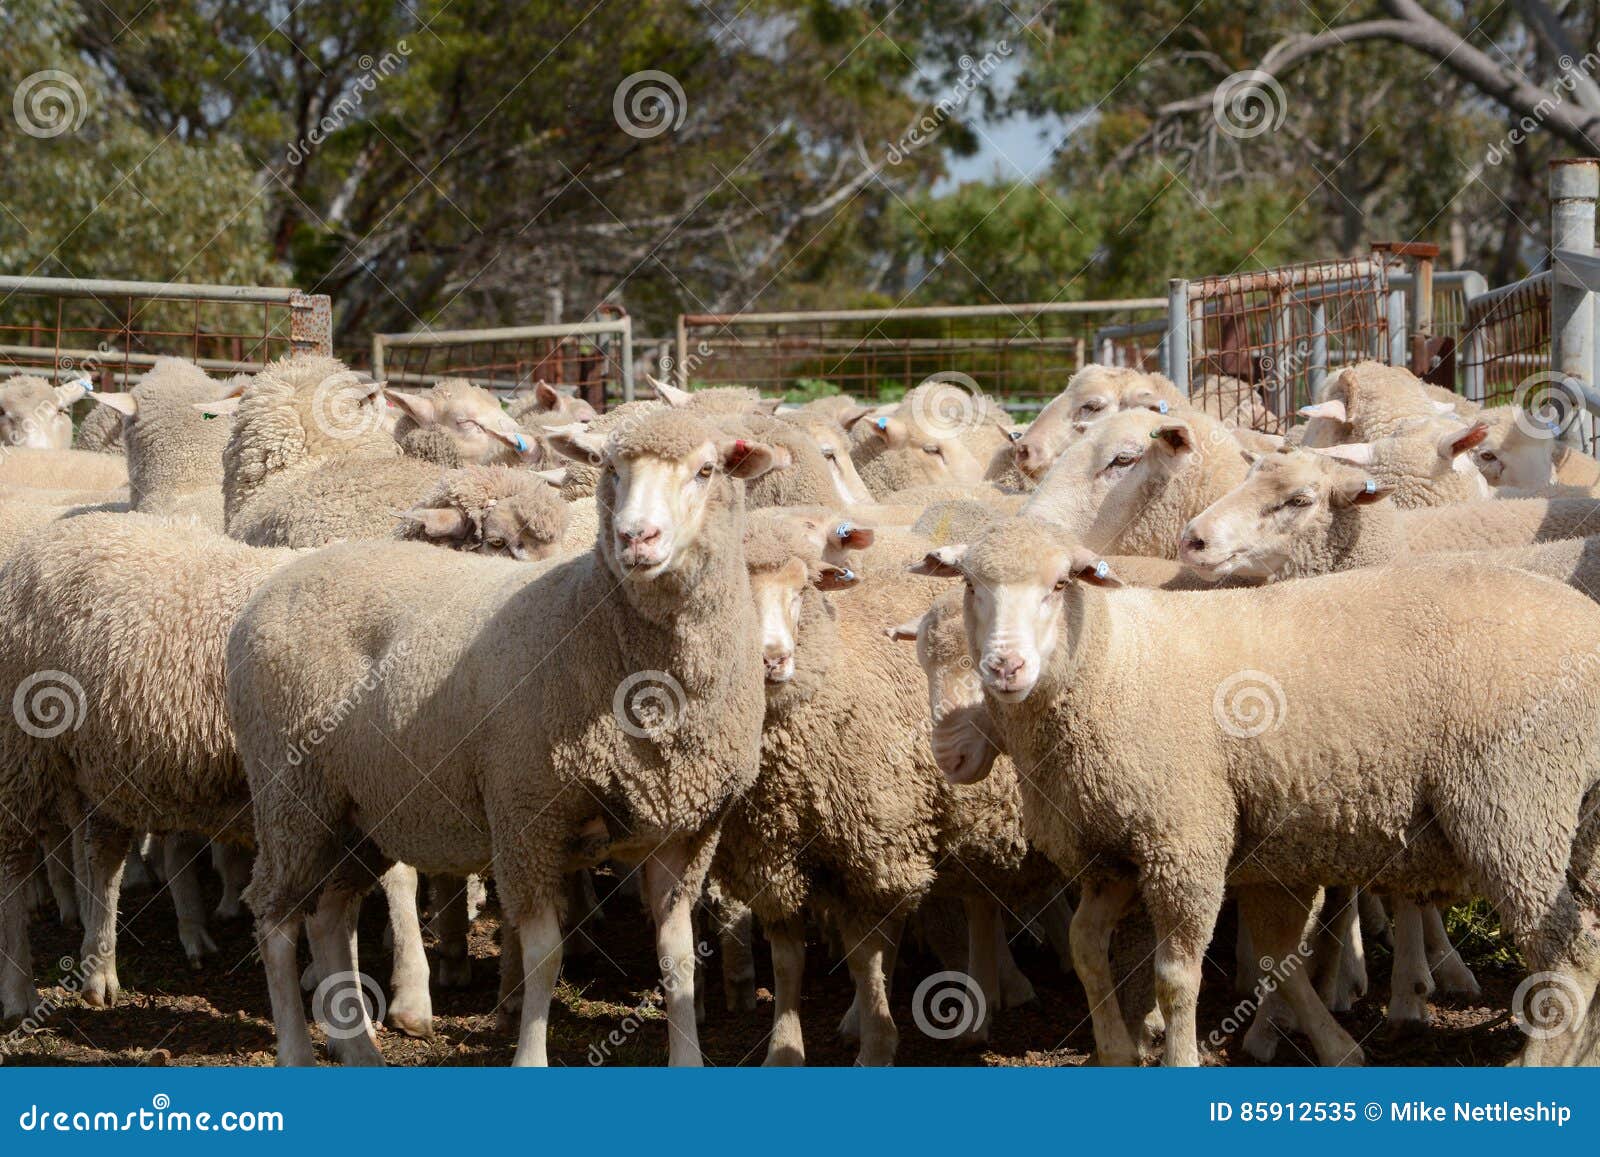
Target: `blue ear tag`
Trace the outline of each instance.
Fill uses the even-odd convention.
[[[854,582],[856,577],[853,571],[848,568],[843,568],[841,572],[841,579],[845,582]]]
[[[524,438],[520,434],[515,436],[515,445],[518,453],[526,453],[527,446]]]
[[[1365,482],[1364,487],[1366,494],[1374,494],[1377,488],[1375,480],[1369,478]]]
[[[843,522],[838,525],[835,532],[835,536],[842,541],[848,538],[853,530],[853,525],[847,522]]]
[[[1102,560],[1096,563],[1094,572],[1096,577],[1104,579],[1110,571],[1106,561]]]
[[[876,427],[881,431],[886,429],[888,420],[888,417],[880,417],[875,420]]]
[[[86,392],[94,392],[95,387],[92,379],[88,377],[81,377],[70,384],[77,384],[82,386]]]
[[[1160,413],[1164,415],[1169,412],[1169,404],[1164,400],[1160,400],[1158,408]]]

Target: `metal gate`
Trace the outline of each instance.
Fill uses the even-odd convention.
[[[294,289],[88,279],[0,276],[0,368],[36,374],[54,380],[92,375],[103,389],[135,379],[160,356],[181,356],[215,373],[251,372],[282,355],[297,352],[331,353],[331,304],[328,296],[307,294]]]

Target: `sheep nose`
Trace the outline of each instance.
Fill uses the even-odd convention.
[[[1015,447],[1014,452],[1016,460],[1021,463],[1026,463],[1033,452],[1026,442],[1019,442]]]
[[[1182,552],[1189,554],[1200,554],[1206,549],[1206,541],[1191,529],[1184,535],[1180,548]]]
[[[792,675],[793,667],[793,651],[785,650],[783,651],[764,654],[763,658],[766,677],[768,681],[784,681]]]
[[[997,681],[1004,684],[1011,682],[1024,666],[1024,659],[1014,654],[991,654],[984,659],[984,666]]]
[[[652,546],[658,542],[661,536],[660,528],[648,523],[644,523],[634,527],[620,527],[615,530],[620,543],[625,549],[635,549]]]

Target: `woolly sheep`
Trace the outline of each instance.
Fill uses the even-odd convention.
[[[808,411],[779,415],[779,420],[798,428],[811,438],[826,463],[838,502],[847,505],[875,502],[874,496],[860,476],[850,456],[850,437],[848,431],[837,422]]]
[[[472,466],[444,473],[434,491],[403,515],[398,538],[414,540],[428,540],[528,562],[546,558],[560,549],[568,520],[569,507],[553,489],[562,480],[559,472],[540,473],[503,466]]]
[[[1449,414],[1470,419],[1479,409],[1477,404],[1424,383],[1406,368],[1367,361],[1350,366],[1328,379],[1320,391],[1318,401],[1299,412],[1309,418],[1300,435],[1300,444],[1308,448],[1374,440],[1398,433],[1403,422]]]
[[[562,425],[577,422],[592,422],[598,415],[593,406],[583,399],[541,380],[536,383],[531,391],[513,396],[506,406],[507,413],[518,423],[541,425]]]
[[[0,484],[17,484],[47,489],[68,490],[109,491],[128,485],[126,462],[121,456],[70,449],[39,449],[19,447],[0,454]]]
[[[569,847],[580,830],[602,815],[614,831],[613,858],[643,860],[664,975],[671,1060],[698,1064],[690,910],[702,887],[725,809],[756,777],[763,706],[759,646],[741,543],[744,521],[741,479],[756,477],[782,462],[776,450],[726,436],[696,414],[669,410],[645,416],[603,442],[596,436],[557,435],[556,445],[574,457],[602,452],[601,531],[589,555],[535,566],[429,552],[410,544],[350,543],[292,562],[259,590],[237,622],[229,643],[228,703],[252,792],[260,851],[246,898],[256,915],[282,1062],[304,1064],[313,1059],[298,990],[295,945],[305,906],[315,900],[326,919],[311,922],[330,976],[353,971],[349,937],[328,933],[368,881],[331,871],[344,856],[338,824],[365,820],[364,845],[427,871],[461,876],[493,867],[500,900],[520,945],[525,984],[517,1063],[544,1064],[550,995],[561,956],[560,910]],[[337,698],[373,667],[384,675],[308,762],[287,763],[284,752],[303,740],[314,705]],[[338,1043],[346,1060],[381,1060],[370,1034]],[[402,767],[368,749],[381,733],[411,756]],[[335,620],[341,630],[307,638],[306,623]],[[563,711],[501,707],[511,698],[533,705],[561,701]],[[462,743],[460,723],[483,720]]]
[[[1067,443],[1090,423],[1117,411],[1136,408],[1160,410],[1163,402],[1170,409],[1188,408],[1188,401],[1165,376],[1136,370],[1095,364],[1086,366],[1072,375],[1065,389],[1043,408],[1015,443],[1013,451],[1018,469],[1035,485],[1042,479]]]
[[[71,448],[87,451],[114,454],[124,454],[123,427],[120,415],[113,410],[103,407],[92,407],[79,424],[73,435]]]
[[[1465,425],[1448,418],[1414,420],[1403,424],[1397,434],[1370,442],[1331,446],[1319,451],[1366,469],[1369,475],[1391,491],[1394,505],[1401,509],[1413,509],[1492,497],[1490,485],[1473,461],[1472,452],[1489,433],[1489,427],[1481,422]]]
[[[912,389],[892,412],[857,422],[851,430],[851,456],[862,481],[880,501],[892,501],[893,491],[924,485],[980,483],[995,453],[1009,444],[1009,420],[988,396],[973,393],[953,382],[927,381]]]
[[[772,946],[776,982],[774,1024],[767,1056],[768,1064],[804,1063],[798,996],[804,960],[804,912],[815,904],[838,924],[856,987],[861,1064],[889,1064],[897,1035],[888,1007],[886,970],[905,915],[936,887],[964,898],[971,930],[969,971],[982,988],[988,1010],[1003,1007],[995,945],[1000,911],[994,897],[1011,888],[1027,856],[1015,783],[998,776],[980,791],[953,791],[939,775],[923,736],[924,695],[914,657],[885,638],[884,626],[924,607],[936,591],[926,580],[903,576],[879,580],[830,602],[821,593],[855,586],[854,573],[824,562],[807,537],[793,533],[782,511],[752,515],[745,546],[766,675],[766,716],[759,777],[728,815],[712,872],[725,894],[753,908]],[[987,1019],[973,1016],[972,1031],[987,1036]]]
[[[1478,417],[1488,426],[1487,436],[1473,452],[1475,462],[1490,484],[1499,488],[1530,490],[1554,486],[1577,487],[1591,492],[1600,487],[1600,463],[1573,444],[1576,424],[1569,424],[1565,430],[1534,419],[1516,405],[1485,408]]]
[[[44,378],[32,375],[16,375],[0,383],[0,447],[65,450],[72,446],[73,434],[71,415],[72,407],[90,392],[89,379],[80,379],[55,387]]]
[[[1520,571],[1440,561],[1409,566],[1403,578],[1357,572],[1237,592],[1106,591],[1117,581],[1097,556],[1056,527],[1023,517],[997,526],[968,549],[947,548],[945,568],[968,579],[965,614],[969,643],[1001,747],[1037,769],[1022,788],[1030,835],[1068,873],[1084,872],[1084,894],[1073,923],[1073,957],[1090,1002],[1101,1060],[1130,1064],[1137,1054],[1118,1015],[1104,939],[1131,898],[1140,893],[1156,924],[1158,992],[1167,1027],[1167,1064],[1196,1064],[1195,1010],[1200,968],[1226,882],[1236,886],[1256,950],[1279,960],[1294,950],[1317,888],[1326,883],[1372,884],[1402,892],[1455,889],[1465,879],[1490,899],[1532,971],[1555,972],[1587,1001],[1600,977],[1600,947],[1593,935],[1600,823],[1580,823],[1584,798],[1600,783],[1600,668],[1600,610],[1572,590]],[[1283,990],[1323,1063],[1360,1061],[1361,1051],[1317,999],[1303,970],[1294,971]],[[1274,700],[1269,727],[1243,737],[1224,700],[1244,672]],[[1582,1013],[1523,1047],[1523,1064],[1569,1060],[1581,1042]],[[1336,673],[1321,658],[1330,650],[1346,657]],[[1527,857],[1521,849],[1558,848],[1553,856]],[[1284,913],[1283,896],[1294,896],[1301,911]],[[1285,777],[1307,781],[1285,797]],[[1374,712],[1374,688],[1388,688]]]
[[[1175,557],[1180,530],[1191,518],[1242,481],[1248,468],[1248,457],[1230,432],[1212,417],[1196,411],[1163,414],[1144,409],[1131,409],[1097,420],[1067,446],[1023,508],[1022,513],[1054,522],[1106,553]]]
[[[411,393],[385,387],[383,396],[401,413],[391,434],[407,454],[450,467],[478,464],[528,464],[539,460],[539,447],[532,432],[524,430],[502,406],[494,394],[463,379],[442,379],[424,393]]]

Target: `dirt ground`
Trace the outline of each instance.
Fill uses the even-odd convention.
[[[44,995],[61,1003],[38,1032],[4,1038],[6,1065],[269,1065],[274,1045],[265,981],[247,919],[212,923],[220,953],[192,972],[180,950],[169,896],[149,891],[125,895],[119,949],[122,998],[114,1009],[91,1009],[59,984],[79,950],[78,934],[58,927],[51,912],[36,916],[32,928],[36,978],[45,982]],[[551,1063],[657,1065],[666,1060],[666,1028],[653,979],[656,969],[651,927],[635,900],[617,897],[593,932],[598,950],[567,958],[551,1027]],[[987,1046],[932,1039],[914,1025],[909,1002],[918,981],[941,966],[910,943],[901,952],[892,1001],[900,1036],[898,1065],[1078,1065],[1088,1062],[1093,1039],[1085,999],[1076,979],[1062,974],[1053,953],[1022,938],[1013,951],[1039,995],[1035,1003],[998,1014]],[[1370,1065],[1502,1065],[1516,1053],[1522,1037],[1503,1015],[1519,977],[1507,964],[1471,959],[1486,993],[1476,1001],[1435,1002],[1433,1029],[1396,1038],[1387,1032],[1382,1015],[1391,957],[1381,946],[1371,948],[1372,993],[1340,1021],[1365,1048]],[[496,1028],[497,922],[492,904],[472,928],[473,984],[464,990],[434,991],[435,1035],[425,1042],[380,1029],[380,1044],[390,1065],[505,1065],[511,1060],[515,1038]],[[733,1013],[724,1008],[718,959],[708,964],[707,1016],[700,1037],[708,1065],[761,1064],[772,1014],[770,960],[756,935],[758,1005],[754,1012]],[[848,973],[816,938],[809,945],[802,1011],[809,1065],[851,1064],[855,1048],[836,1039],[834,1028],[852,998]],[[1201,1040],[1214,1063],[1250,1065],[1236,1034],[1224,1034],[1236,1001],[1230,982],[1232,925],[1222,926],[1210,957],[1200,1011]],[[364,971],[386,979],[389,961],[380,948],[384,919],[381,897],[364,906],[361,937]],[[1278,1064],[1308,1064],[1309,1044],[1291,1037],[1279,1047]]]

